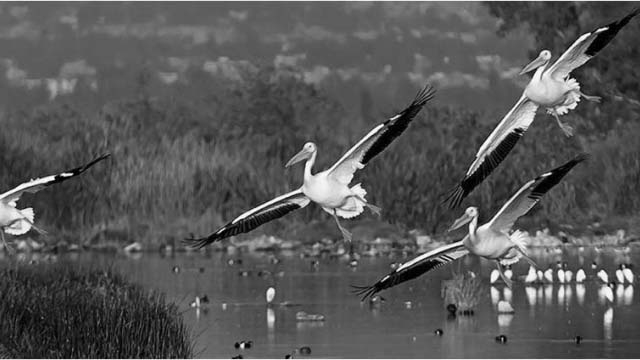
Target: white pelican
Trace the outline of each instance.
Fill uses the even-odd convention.
[[[367,207],[374,213],[379,214],[380,208],[367,203],[365,199],[366,191],[359,185],[348,187],[356,171],[363,168],[374,157],[382,151],[397,137],[404,131],[426,103],[433,98],[435,91],[429,84],[420,90],[411,104],[401,112],[375,127],[329,169],[315,174],[311,172],[316,159],[317,147],[313,142],[306,143],[301,151],[287,162],[286,168],[300,161],[306,160],[303,185],[298,189],[276,198],[242,214],[213,233],[203,238],[190,238],[184,240],[195,248],[200,248],[216,241],[235,235],[248,232],[265,223],[281,217],[294,210],[306,207],[312,200],[333,216],[346,241],[351,241],[351,233],[341,226],[338,217],[351,218],[358,216]]]
[[[490,284],[495,284],[500,276],[500,272],[498,270],[494,269],[490,274]]]
[[[586,274],[583,269],[579,269],[576,273],[576,277],[575,279],[577,283],[581,283],[585,281],[586,279]]]
[[[12,251],[6,242],[4,234],[5,232],[12,235],[21,235],[26,233],[32,228],[42,234],[47,233],[34,225],[34,213],[33,208],[17,209],[16,206],[22,194],[26,192],[31,193],[35,193],[51,185],[62,182],[71,178],[79,175],[98,162],[110,156],[110,154],[105,154],[82,166],[62,172],[58,174],[30,180],[0,195],[0,235],[5,249],[10,252]]]
[[[547,282],[551,283],[554,281],[553,278],[553,272],[551,268],[548,268],[544,273],[544,278]]]
[[[573,129],[568,125],[561,122],[558,116],[565,114],[576,107],[581,96],[590,101],[600,102],[600,97],[588,96],[581,92],[580,85],[575,79],[569,77],[571,72],[584,64],[604,48],[629,21],[640,12],[640,7],[623,18],[607,25],[581,35],[551,66],[547,68],[551,59],[551,53],[548,49],[541,51],[538,57],[525,67],[520,74],[536,70],[534,75],[524,92],[524,96],[539,106],[546,108],[547,112],[554,116],[565,135],[569,137],[573,135]]]
[[[275,288],[271,287],[269,287],[266,292],[265,294],[266,302],[269,306],[272,303],[276,293]]]
[[[478,227],[478,210],[474,207],[468,208],[463,216],[455,221],[450,230],[454,230],[469,222],[469,233],[461,240],[420,255],[413,259],[403,264],[371,286],[352,286],[357,294],[363,295],[363,301],[381,291],[417,277],[429,271],[449,263],[470,253],[496,261],[500,274],[507,285],[511,287],[511,281],[504,276],[500,267],[503,264],[508,265],[516,262],[523,256],[533,266],[537,265],[527,256],[522,232],[517,231],[511,234],[507,234],[517,219],[525,214],[541,200],[542,196],[554,186],[576,165],[586,159],[587,155],[582,154],[563,165],[544,174],[528,182],[518,190],[498,212],[490,222]]]
[[[552,54],[547,50],[541,52],[540,57],[524,68],[522,73],[537,69],[532,79],[518,101],[495,128],[480,147],[462,180],[451,191],[445,200],[451,208],[455,208],[487,177],[497,168],[528,129],[533,121],[539,106],[547,107],[555,117],[565,133],[571,132],[570,127],[561,123],[557,115],[567,112],[569,108],[575,108],[580,95],[584,96],[580,91],[578,83],[573,79],[566,79],[571,71],[585,63],[606,45],[627,22],[640,11],[639,8],[625,18],[589,33],[583,35],[545,72]],[[596,101],[597,97],[584,97]]]

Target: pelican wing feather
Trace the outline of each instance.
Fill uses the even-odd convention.
[[[549,190],[559,183],[562,178],[575,166],[588,158],[588,154],[581,154],[563,165],[543,174],[528,182],[518,190],[496,214],[490,222],[486,226],[494,230],[502,232],[508,232],[518,218],[526,214],[532,207],[536,205]]]
[[[420,111],[425,104],[434,97],[435,91],[430,85],[426,85],[416,96],[410,105],[398,114],[377,126],[372,130],[354,146],[327,171],[326,173],[345,185],[350,183],[356,171],[363,168],[370,160],[381,152],[395,140],[395,139],[404,132],[410,123]]]
[[[219,240],[242,233],[248,232],[266,223],[281,217],[295,210],[305,207],[310,203],[310,199],[305,196],[301,189],[299,189],[273,199],[240,215],[230,222],[223,226],[213,233],[205,237],[199,238],[188,238],[183,241],[193,248],[198,249]]]
[[[424,253],[401,265],[393,271],[382,278],[374,284],[370,286],[352,286],[356,295],[362,295],[362,301],[372,297],[377,293],[385,289],[387,289],[402,283],[416,278],[425,273],[443,266],[468,254],[469,252],[464,246],[464,238],[463,240],[446,245],[434,250]]]
[[[569,47],[547,71],[554,79],[563,80],[569,76],[570,72],[584,64],[610,43],[611,40],[616,36],[620,29],[626,25],[630,20],[640,12],[640,8],[637,8],[621,19],[582,35]]]
[[[79,167],[62,172],[58,174],[46,176],[41,178],[34,179],[21,184],[14,188],[0,195],[0,201],[6,204],[11,204],[9,205],[14,206],[24,192],[35,193],[51,185],[65,181],[81,174],[98,162],[109,157],[109,153],[102,155],[88,163]]]
[[[460,182],[451,192],[445,201],[449,201],[449,206],[452,208],[458,207],[464,198],[469,194],[503,161],[527,130],[534,119],[538,106],[523,94],[519,100],[507,114],[484,142],[478,151],[464,178]]]

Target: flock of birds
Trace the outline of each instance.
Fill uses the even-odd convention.
[[[286,168],[304,160],[303,184],[299,189],[277,197],[242,214],[206,237],[184,239],[193,248],[199,248],[235,235],[249,232],[263,224],[283,216],[314,202],[333,217],[345,241],[350,242],[353,236],[340,222],[340,218],[351,219],[363,213],[365,208],[380,216],[381,209],[366,200],[367,191],[359,184],[351,185],[355,172],[363,168],[403,133],[421,110],[435,95],[435,89],[427,84],[404,110],[374,128],[352,147],[329,169],[316,173],[312,172],[318,151],[316,144],[309,142],[285,164]],[[446,198],[451,208],[456,208],[506,157],[531,124],[539,107],[554,117],[565,135],[572,136],[573,128],[559,120],[561,116],[576,108],[581,98],[591,101],[601,101],[598,97],[585,95],[577,81],[569,76],[571,72],[584,64],[609,44],[616,35],[640,10],[636,9],[623,18],[584,34],[577,39],[555,62],[551,63],[552,54],[547,50],[541,51],[538,57],[522,69],[521,75],[536,70],[519,100],[482,144],[464,177]],[[461,240],[423,254],[401,265],[371,286],[356,287],[357,292],[366,298],[456,260],[470,253],[496,262],[497,267],[494,278],[500,277],[510,287],[512,281],[502,269],[523,259],[532,265],[526,279],[533,281],[549,280],[549,270],[543,273],[527,254],[526,235],[518,230],[512,231],[514,222],[533,207],[577,165],[587,158],[587,154],[580,154],[566,163],[527,182],[508,200],[489,222],[478,225],[478,207],[468,207],[464,213],[451,227],[450,232],[468,224],[468,234]],[[36,192],[50,185],[61,182],[81,174],[93,165],[109,156],[105,154],[83,166],[54,175],[32,180],[0,195],[0,223],[3,246],[8,249],[4,234],[21,235],[32,229],[45,233],[35,225],[33,208],[18,209],[16,203],[24,192]],[[574,274],[565,269],[557,269],[557,278],[571,281]],[[575,273],[575,280],[584,279],[583,271]],[[619,269],[623,277],[631,270],[627,267]]]

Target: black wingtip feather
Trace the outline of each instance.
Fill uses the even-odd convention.
[[[535,198],[539,198],[560,182],[562,178],[568,174],[576,165],[588,159],[590,155],[586,153],[581,153],[566,163],[548,172],[549,175],[538,177],[543,180],[539,182],[531,192],[530,197]]]
[[[382,290],[383,289],[378,288],[378,283],[375,284],[370,286],[364,286],[350,285],[352,289],[352,293],[356,294],[358,296],[362,296],[361,301],[363,302],[374,297],[378,292]]]
[[[635,9],[629,14],[623,18],[617,21],[615,21],[607,25],[608,29],[599,34],[594,40],[585,52],[588,56],[594,56],[605,47],[609,44],[611,40],[615,37],[620,30],[622,28],[634,17],[640,13],[640,7]]]
[[[460,206],[465,197],[468,195],[462,185],[463,184],[459,184],[449,191],[447,197],[440,204],[448,204],[448,209],[454,209]]]

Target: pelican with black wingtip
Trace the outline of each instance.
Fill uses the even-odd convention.
[[[289,160],[285,166],[288,167],[298,162],[305,161],[303,186],[298,189],[274,199],[242,214],[213,233],[203,238],[189,238],[184,241],[196,249],[231,236],[248,232],[263,224],[283,216],[292,211],[305,207],[311,202],[315,202],[333,217],[345,240],[351,242],[352,234],[340,224],[339,217],[348,219],[360,215],[366,206],[374,213],[379,214],[379,208],[367,202],[365,198],[366,192],[359,183],[351,187],[349,185],[356,171],[363,168],[370,160],[381,152],[406,129],[425,104],[434,97],[435,91],[429,84],[420,90],[411,104],[399,113],[375,127],[329,169],[312,175],[312,170],[317,154],[317,146],[312,142],[307,142],[301,151]]]
[[[17,203],[24,192],[35,193],[51,185],[65,181],[81,174],[98,162],[107,158],[111,154],[105,154],[82,166],[53,175],[37,178],[21,184],[14,188],[0,195],[0,234],[4,247],[7,251],[12,252],[6,241],[4,234],[5,232],[12,235],[21,235],[26,233],[32,228],[42,234],[47,233],[34,225],[34,212],[33,208],[17,209]]]
[[[454,187],[445,200],[451,208],[455,208],[486,178],[497,168],[525,133],[533,121],[539,106],[546,108],[548,113],[554,116],[565,135],[569,136],[573,135],[573,129],[568,125],[561,122],[558,116],[565,114],[570,110],[575,108],[581,96],[590,101],[599,101],[598,97],[585,95],[581,92],[579,83],[574,79],[569,78],[570,72],[581,66],[603,49],[630,20],[639,13],[640,9],[636,9],[625,17],[608,25],[582,35],[574,43],[557,61],[547,69],[551,59],[551,53],[547,50],[543,50],[536,60],[523,68],[521,74],[536,70],[532,78],[518,101],[495,128],[481,146],[462,180]]]
[[[417,277],[427,272],[449,263],[471,253],[497,262],[499,274],[510,288],[513,283],[502,273],[501,266],[516,263],[520,258],[524,258],[533,266],[537,267],[535,263],[528,257],[526,247],[525,234],[518,230],[509,233],[517,219],[525,214],[538,203],[547,192],[553,187],[575,166],[587,158],[587,154],[581,154],[563,165],[543,174],[528,182],[519,189],[496,214],[491,221],[478,227],[478,210],[475,206],[467,208],[464,215],[455,221],[449,231],[457,229],[469,223],[469,230],[464,239],[444,246],[421,255],[403,264],[371,286],[352,286],[357,294],[363,295],[363,300],[381,291]]]

